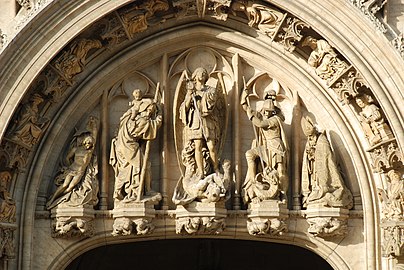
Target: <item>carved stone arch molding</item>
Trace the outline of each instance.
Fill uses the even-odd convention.
[[[258,239],[248,235],[245,222],[247,213],[238,194],[247,168],[243,153],[253,137],[252,132],[246,133],[249,123],[239,105],[244,75],[247,79],[247,86],[257,86],[259,97],[262,87],[272,87],[279,81],[278,104],[285,114],[286,131],[294,149],[299,149],[302,156],[305,137],[298,138],[301,115],[312,115],[321,130],[325,130],[344,173],[344,179],[354,198],[354,209],[350,211],[348,234],[331,239],[315,237],[307,233],[307,224],[297,196],[289,196],[289,232],[280,236],[262,236],[264,240],[306,246],[328,260],[335,269],[355,269],[359,266],[371,269],[388,269],[388,259],[382,259],[382,255],[399,257],[402,243],[390,244],[403,239],[388,233],[395,226],[401,230],[401,219],[392,219],[379,209],[386,207],[377,198],[378,190],[388,190],[392,176],[388,172],[402,163],[403,129],[402,92],[403,88],[402,61],[383,37],[370,34],[371,25],[356,15],[355,10],[348,10],[344,1],[320,3],[316,1],[286,3],[277,0],[262,4],[269,5],[281,14],[300,19],[309,26],[304,33],[327,41],[337,53],[337,58],[348,65],[335,81],[323,80],[307,62],[311,50],[302,46],[303,40],[298,40],[295,48],[282,44],[270,30],[248,25],[245,17],[227,17],[225,21],[217,20],[216,15],[204,12],[178,18],[166,11],[181,8],[171,3],[168,7],[154,7],[159,16],[142,13],[151,20],[146,22],[146,28],[126,28],[132,31],[114,32],[118,19],[133,14],[122,9],[111,13],[131,1],[103,1],[78,3],[52,3],[30,23],[33,28],[24,28],[10,44],[21,47],[15,54],[9,45],[0,55],[0,64],[9,63],[0,78],[0,101],[2,151],[7,152],[7,164],[19,167],[11,168],[15,179],[10,188],[17,207],[18,230],[14,231],[17,259],[8,261],[8,269],[29,269],[66,266],[72,258],[96,246],[138,239],[176,238],[175,231],[175,208],[170,199],[177,179],[166,170],[178,170],[174,145],[166,145],[172,138],[172,111],[174,100],[175,85],[167,76],[175,58],[191,48],[201,48],[214,51],[229,63],[227,67],[221,66],[228,95],[227,103],[231,109],[227,139],[223,158],[231,158],[236,192],[227,204],[227,226],[220,236],[241,239]],[[153,92],[158,82],[167,82],[161,85],[164,121],[156,142],[163,154],[154,160],[154,167],[165,164],[152,173],[161,180],[153,183],[163,196],[155,218],[155,232],[147,237],[114,238],[110,235],[113,225],[112,212],[112,185],[101,179],[114,174],[108,164],[109,146],[113,131],[106,137],[102,121],[97,142],[101,183],[100,205],[95,212],[95,235],[90,238],[60,239],[51,237],[51,223],[48,211],[44,211],[47,198],[53,190],[53,181],[61,160],[76,130],[84,129],[89,116],[94,114],[103,121],[116,119],[111,126],[118,125],[119,114],[125,112],[130,92],[127,81],[133,76],[142,77]],[[371,146],[359,121],[360,109],[353,102],[355,93],[350,92],[344,106],[339,99],[339,89],[352,82],[353,77],[358,89],[371,96],[381,112],[392,134]],[[39,105],[41,112],[36,126],[43,131],[36,144],[7,148],[14,142],[12,124],[25,105],[35,100],[34,91],[48,95]],[[295,166],[287,169],[291,176],[299,179],[301,155],[290,155],[290,160]],[[85,32],[90,25],[101,18],[97,35],[106,37],[97,41]],[[52,263],[52,257],[42,260],[39,252],[50,248],[55,259]],[[22,43],[31,33],[32,29],[41,26],[41,30],[28,39],[34,46]],[[112,90],[116,93],[120,106],[112,105]],[[293,178],[290,184],[292,193],[300,190]],[[107,115],[106,108],[121,107],[112,115]],[[292,109],[297,103],[301,107],[300,114]],[[67,66],[62,63],[72,60],[73,65]],[[355,250],[349,250],[348,245],[355,245]],[[238,149],[237,140],[244,141]],[[57,99],[66,96],[63,102]]]

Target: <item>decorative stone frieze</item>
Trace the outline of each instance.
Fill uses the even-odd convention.
[[[403,59],[404,59],[404,33],[400,33],[402,34],[397,35],[392,41],[393,46],[395,47]],[[1,48],[1,44],[0,46]]]
[[[179,19],[183,18],[187,16],[198,15],[198,17],[202,18],[208,15],[219,20],[223,21],[227,20],[228,12],[232,0],[209,0],[205,1],[191,0],[173,0],[173,6],[178,10],[176,15]]]
[[[384,6],[387,2],[386,0],[348,0],[356,7],[374,24],[377,29],[383,33],[387,33],[387,28],[382,18],[382,10]]]
[[[402,256],[403,252],[404,242],[404,221],[389,221],[391,222],[381,223],[382,237],[382,250],[383,256],[388,257],[392,256],[394,257],[398,257]]]
[[[3,33],[1,29],[0,30],[0,50],[2,49],[7,42],[7,35]]]
[[[55,60],[53,64],[54,66],[66,80],[71,81],[74,76],[82,72],[84,67],[86,64],[86,60],[90,50],[94,49],[98,49],[102,47],[102,43],[98,40],[92,39],[79,39],[81,40],[76,40],[71,43],[68,49],[63,51],[61,55]]]
[[[396,139],[392,139],[385,142],[383,142],[369,149],[368,151],[370,154],[372,161],[373,161],[372,166],[375,172],[380,173],[386,173],[391,169],[398,166],[399,168],[404,163],[403,154],[399,149],[395,140]]]
[[[404,184],[403,173],[397,170],[391,169],[386,175],[387,180],[387,184],[386,189],[378,189],[379,198],[381,202],[382,206],[382,221],[388,220],[399,221],[404,221]]]
[[[327,41],[322,39],[318,40],[310,36],[307,36],[302,43],[302,46],[309,46],[312,50],[309,56],[308,61],[309,65],[315,68],[316,73],[322,80],[326,81],[327,85],[331,85],[333,81],[341,75],[349,66],[349,64],[343,60],[339,56]]]
[[[169,8],[169,4],[167,0],[153,0],[149,1],[145,1],[138,6],[134,6],[128,9],[124,9],[119,12],[119,15],[126,32],[132,40],[134,34],[145,31],[148,27],[150,25],[161,23],[165,21],[163,18],[160,19],[155,16],[156,13],[167,11]]]
[[[288,14],[285,15],[277,33],[275,37],[274,36],[274,41],[279,43],[284,46],[285,49],[291,53],[294,51],[297,45],[303,38],[302,30],[310,28],[310,26],[306,23],[297,18]]]

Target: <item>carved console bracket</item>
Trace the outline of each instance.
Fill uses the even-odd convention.
[[[55,207],[51,210],[51,218],[53,219],[52,226],[52,237],[60,237],[67,238],[83,236],[88,237],[92,236],[94,233],[94,226],[93,221],[95,216],[93,206],[86,205],[84,206],[73,207],[63,206],[63,204]]]
[[[155,215],[154,202],[121,202],[114,208],[113,213],[114,222],[112,236],[125,235],[130,235],[135,233],[138,235],[145,235],[153,232],[155,227],[152,221],[156,214]]]
[[[324,238],[328,238],[336,236],[343,236],[347,235],[348,231],[347,221],[349,216],[349,210],[341,208],[328,208],[324,207],[308,206],[306,213],[306,218],[309,225],[308,232],[312,235],[318,237]]]
[[[247,228],[250,235],[263,235],[268,234],[272,236],[279,236],[288,231],[286,219],[287,220],[289,211],[287,207],[286,203],[282,203],[277,200],[266,200],[261,202],[255,203],[250,203],[248,207],[247,224]]]
[[[176,220],[176,233],[180,234],[184,232],[190,234],[220,234],[225,228],[225,220],[227,213],[224,202],[213,203],[215,202],[208,203],[196,202],[195,201],[186,206],[178,205],[175,212]]]

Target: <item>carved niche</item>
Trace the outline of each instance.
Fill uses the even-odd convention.
[[[95,152],[95,148],[98,131],[98,121],[95,117],[91,116],[88,121],[85,129],[76,131],[70,143],[67,153],[59,171],[55,178],[56,190],[46,204],[47,209],[51,211],[53,233],[53,237],[70,237],[79,235],[90,236],[94,233],[92,221],[94,218],[94,207],[98,202],[98,169],[97,156]]]
[[[307,36],[302,43],[302,46],[306,46],[310,47],[312,51],[309,56],[308,61],[309,65],[315,68],[316,73],[322,80],[326,81],[328,85],[331,85],[334,80],[349,67],[348,63],[341,59],[335,51],[327,41],[322,39],[318,40],[310,36]]]
[[[228,90],[221,70],[215,70],[220,61],[226,61],[218,53],[208,48],[197,48],[182,54],[177,61],[184,63],[185,68],[179,77],[174,100],[174,130],[177,155],[182,174],[174,190],[173,201],[177,206],[176,213],[176,223],[177,233],[181,233],[182,229],[189,233],[201,232],[220,233],[224,226],[224,218],[226,214],[226,209],[224,203],[229,197],[230,172],[231,168],[230,161],[221,159],[221,153],[223,148],[228,122],[227,94]]]
[[[129,103],[129,108],[120,118],[116,136],[112,140],[110,158],[110,164],[113,168],[115,174],[114,195],[113,193],[114,203],[113,218],[114,216],[113,235],[129,235],[135,232],[138,234],[144,234],[151,233],[154,228],[152,220],[155,216],[154,205],[158,203],[162,198],[160,193],[152,190],[152,174],[150,156],[150,149],[151,145],[158,135],[158,131],[163,121],[162,109],[160,100],[161,96],[159,82],[155,88],[153,97],[148,91],[149,87],[148,80],[144,89],[135,87],[130,90],[132,94],[132,99]]]
[[[353,206],[353,198],[351,192],[345,185],[333,152],[325,133],[320,133],[316,128],[313,121],[309,116],[302,119],[302,126],[303,132],[307,137],[307,142],[304,151],[302,166],[302,180],[301,184],[303,207],[307,208],[306,213],[306,217],[309,224],[308,232],[314,236],[325,237],[330,237],[339,235],[343,236],[347,234],[347,222],[349,211]]]
[[[297,44],[303,37],[302,30],[309,27],[308,25],[299,19],[291,15],[265,3],[257,3],[253,1],[237,0],[238,1],[233,1],[230,7],[232,14],[239,17],[246,17],[248,21],[248,26],[255,28],[275,41],[284,46],[287,51],[293,52]]]
[[[223,21],[227,20],[229,7],[230,7],[232,0],[209,0],[205,1],[193,0],[173,0],[173,6],[178,10],[176,15],[178,19],[183,18],[187,16],[198,15],[199,18],[204,18],[207,14],[218,20],[222,20]]]

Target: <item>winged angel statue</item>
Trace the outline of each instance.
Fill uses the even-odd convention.
[[[181,168],[182,176],[178,182],[174,192],[173,199],[174,203],[184,205],[188,204],[194,201],[207,202],[214,202],[223,201],[228,198],[228,191],[230,179],[230,161],[226,160],[221,164],[219,157],[223,146],[226,130],[228,115],[227,116],[226,95],[225,86],[221,74],[217,74],[217,78],[209,75],[206,69],[202,67],[198,67],[194,71],[191,76],[184,70],[177,85],[174,107],[174,121],[176,148],[178,160]]]

